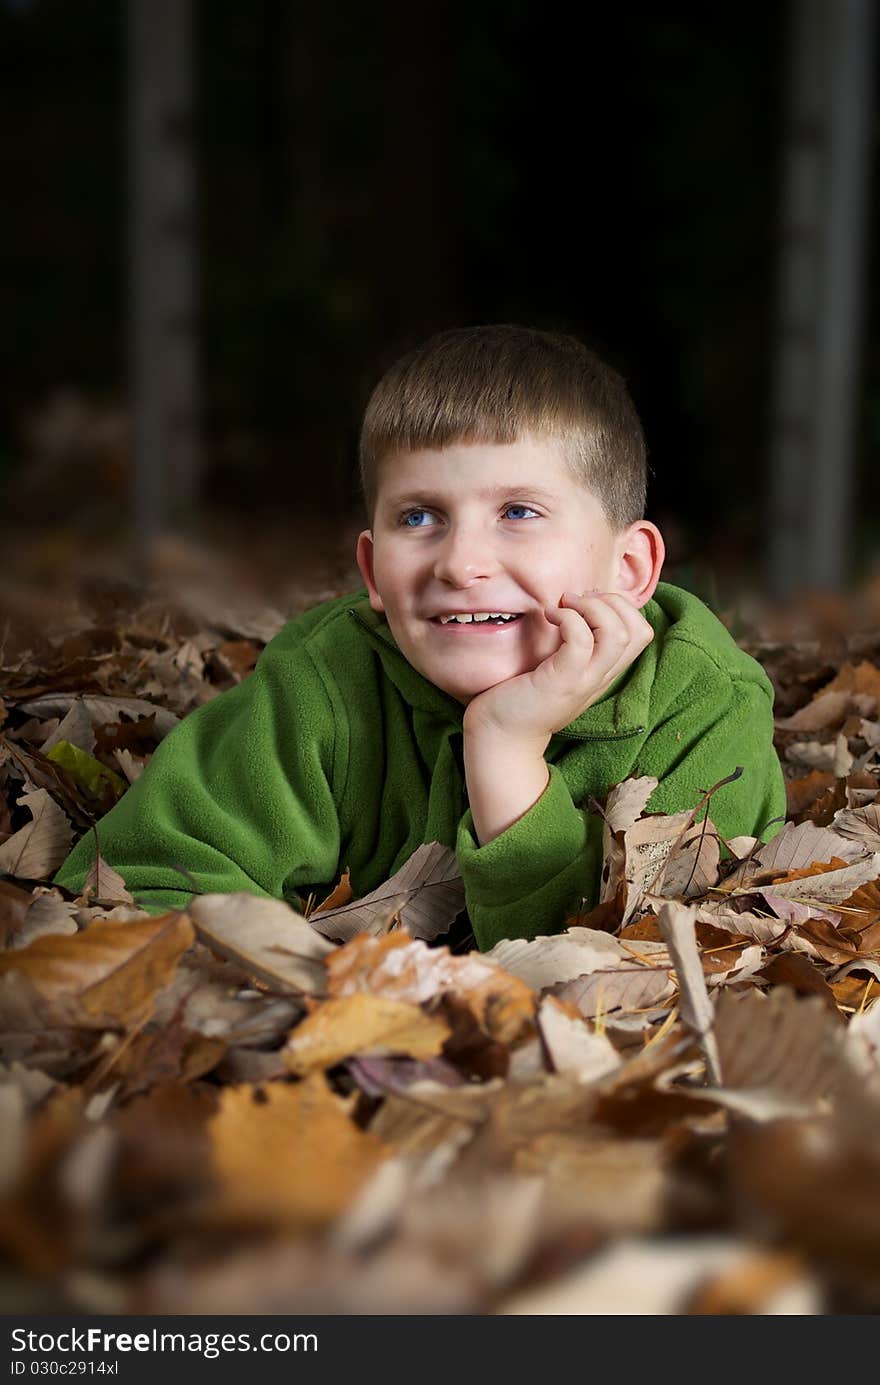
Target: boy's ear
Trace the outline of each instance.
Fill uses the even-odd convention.
[[[665,544],[657,526],[646,520],[638,520],[620,535],[617,546],[617,591],[632,601],[638,608],[642,608],[652,597],[659,580],[665,556]]]
[[[374,548],[371,530],[364,530],[358,536],[356,552],[357,563],[363,579],[369,593],[370,605],[373,610],[380,613],[384,611],[384,605],[376,587],[374,577]]]

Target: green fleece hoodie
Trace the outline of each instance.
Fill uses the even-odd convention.
[[[174,866],[188,870],[199,893],[245,891],[298,903],[313,888],[325,893],[347,865],[356,898],[382,884],[422,843],[436,840],[455,848],[463,878],[467,909],[478,945],[485,950],[504,937],[531,937],[560,929],[568,913],[597,898],[601,853],[601,821],[588,805],[631,774],[655,775],[660,781],[648,809],[665,813],[692,807],[713,784],[742,765],[744,774],[714,795],[710,814],[723,837],[760,832],[785,809],[782,775],[772,745],[772,688],[765,675],[699,599],[663,583],[643,612],[655,631],[654,640],[604,697],[552,738],[546,752],[551,778],[539,801],[499,837],[481,847],[475,838],[462,769],[462,704],[425,679],[401,654],[383,617],[372,612],[364,590],[326,603],[290,621],[267,646],[250,678],[193,712],[163,740],[146,770],[98,826],[102,855],[123,877],[130,892],[151,911],[184,906],[192,893]],[[86,834],[55,877],[58,884],[80,892],[95,852],[93,834]]]

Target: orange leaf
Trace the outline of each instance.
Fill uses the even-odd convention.
[[[353,1054],[384,1056],[395,1054],[421,1059],[437,1055],[451,1031],[442,1019],[425,1014],[417,1005],[363,992],[322,1002],[292,1033],[284,1049],[284,1062],[290,1070],[299,1073],[332,1066]]]
[[[188,915],[175,912],[139,921],[97,923],[73,936],[41,936],[24,948],[0,957],[0,980],[5,998],[20,983],[48,1010],[63,1013],[66,1023],[88,1027],[127,1027],[148,1016],[156,993],[172,979],[179,959],[195,939]]]
[[[350,1119],[351,1102],[334,1095],[322,1074],[315,1071],[300,1083],[272,1082],[259,1087],[248,1084],[223,1090],[219,1110],[209,1123],[214,1168],[220,1182],[219,1199],[215,1211],[220,1220],[304,1228],[329,1222],[347,1207],[367,1177],[390,1151],[375,1135],[360,1130]]]
[[[382,937],[360,934],[327,958],[328,988],[331,995],[341,996],[363,991],[420,1004],[442,993],[451,994],[470,1011],[477,1023],[492,1039],[509,1044],[515,1040],[534,1015],[536,998],[532,989],[523,982],[475,953],[452,957],[448,948],[432,947],[400,930]]]
[[[312,912],[310,917],[323,911],[342,906],[350,902],[354,896],[350,883],[350,870],[346,868],[340,879],[331,892]]]

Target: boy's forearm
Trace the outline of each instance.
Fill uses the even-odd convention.
[[[493,840],[524,815],[542,795],[549,780],[549,769],[543,756],[543,747],[537,744],[517,742],[499,733],[466,733],[463,740],[464,765],[468,797],[476,838],[481,846]]]

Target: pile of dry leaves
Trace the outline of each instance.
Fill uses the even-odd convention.
[[[74,900],[47,883],[73,843],[125,790],[178,717],[246,676],[281,619],[145,604],[113,622],[90,624],[5,662],[0,709],[0,1238],[2,1311],[189,1312],[803,1313],[880,1310],[880,744],[880,676],[875,649],[843,640],[829,663],[827,643],[755,641],[780,690],[779,746],[789,781],[791,820],[766,846],[750,838],[721,843],[711,823],[711,795],[690,814],[644,815],[653,780],[628,780],[606,802],[602,903],[557,935],[455,956],[442,940],[464,900],[452,852],[423,846],[398,875],[366,900],[352,900],[345,880],[304,918],[285,904],[244,895],[195,897],[186,913],[147,916],[100,858],[84,895]]]

